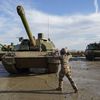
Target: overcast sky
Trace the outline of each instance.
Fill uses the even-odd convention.
[[[84,50],[87,44],[93,42],[99,42],[100,40],[100,0],[0,0],[0,43],[11,44],[9,43],[14,42],[14,44],[17,44],[18,42],[18,37],[24,36],[22,37],[26,38],[28,38],[27,37],[26,33],[19,16],[18,15],[16,11],[16,7],[17,5],[21,5],[24,7],[27,19],[28,19],[33,35],[35,35],[37,38],[37,34],[41,32],[44,33],[45,37],[50,37],[52,41],[54,41],[55,44],[57,48],[61,49],[63,47],[68,47],[71,51],[72,49],[77,50]]]

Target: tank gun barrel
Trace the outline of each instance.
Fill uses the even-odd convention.
[[[25,28],[27,34],[33,46],[37,45],[36,44],[35,38],[33,38],[32,33],[31,31],[28,23],[25,15],[24,8],[23,7],[19,5],[18,7],[17,5],[17,12],[20,17]]]

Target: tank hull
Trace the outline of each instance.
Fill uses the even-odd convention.
[[[16,74],[21,72],[21,74],[23,70],[24,72],[25,68],[27,73],[28,71],[28,69],[32,68],[36,68],[37,71],[38,69],[39,68],[44,68],[46,69],[48,73],[55,73],[59,70],[58,69],[60,63],[59,58],[58,56],[52,56],[47,54],[49,53],[45,52],[32,52],[34,51],[30,52],[31,51],[27,52],[23,51],[25,52],[19,52],[9,53],[3,56],[2,58],[2,62],[5,68],[9,73],[14,74],[14,73]]]

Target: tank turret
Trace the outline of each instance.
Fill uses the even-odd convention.
[[[25,28],[27,34],[29,38],[29,41],[28,39],[24,39],[22,40],[20,45],[19,46],[19,51],[28,51],[26,50],[31,51],[53,51],[55,49],[55,45],[53,43],[50,39],[44,39],[43,34],[44,33],[40,33],[39,32],[38,37],[36,40],[34,36],[32,36],[32,33],[28,24],[25,14],[24,10],[22,6],[17,6],[17,12],[20,17]]]
[[[27,20],[25,16],[24,8],[21,6],[17,6],[17,12],[21,19],[26,31],[28,36],[30,40],[32,45],[35,46],[36,44],[35,38],[32,36],[32,33],[28,24]]]

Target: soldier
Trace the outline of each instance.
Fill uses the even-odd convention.
[[[67,52],[67,48],[62,48],[60,52],[61,56],[60,58],[61,64],[61,69],[59,73],[59,85],[57,89],[55,90],[62,91],[63,87],[63,80],[64,76],[66,76],[70,82],[72,86],[75,91],[75,93],[79,91],[78,90],[75,83],[74,82],[71,77],[71,67],[68,62],[69,62],[69,58],[71,58],[71,55]]]

